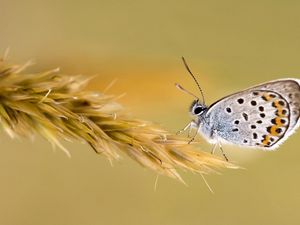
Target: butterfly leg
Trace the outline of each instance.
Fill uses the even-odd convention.
[[[229,161],[224,151],[220,142],[218,142],[218,144],[223,156],[227,162]]]
[[[182,129],[175,133],[178,135],[182,133],[187,130],[188,130],[188,137],[190,137],[190,135],[192,127],[194,127],[196,124],[193,120],[189,123]]]
[[[221,151],[223,156],[227,162],[229,161],[223,149],[220,141],[217,137],[216,133],[218,132],[214,129],[212,133],[213,133],[213,136],[215,136],[217,140],[217,142],[215,143],[211,152],[211,154],[214,154],[216,147],[218,146]]]
[[[214,154],[215,152],[215,150],[217,146],[217,144],[214,144],[212,150],[211,149],[211,154]]]
[[[188,143],[188,144],[192,143],[195,139],[195,138],[197,135],[200,129],[200,126],[198,125],[193,121],[190,123],[192,124],[191,127],[197,127],[197,130],[191,139]]]

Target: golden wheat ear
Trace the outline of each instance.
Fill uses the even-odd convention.
[[[69,153],[60,142],[60,140],[74,140],[83,141],[89,144],[95,152],[104,155],[110,160],[119,158],[119,151],[122,151],[143,166],[151,169],[159,173],[183,181],[177,171],[178,168],[202,174],[214,171],[219,168],[238,168],[232,164],[227,162],[222,159],[211,154],[195,150],[195,144],[187,145],[188,139],[172,135],[150,122],[132,118],[123,113],[122,107],[118,104],[113,96],[83,90],[89,79],[83,76],[68,76],[60,74],[59,70],[55,70],[37,73],[25,73],[24,70],[30,63],[22,65],[10,65],[4,60],[0,60],[0,122],[4,129],[12,138],[17,136],[28,137],[39,134],[55,145],[59,147],[69,155]]]

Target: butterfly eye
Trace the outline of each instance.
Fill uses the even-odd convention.
[[[203,110],[203,107],[196,107],[194,110],[194,114],[196,115],[200,114]]]

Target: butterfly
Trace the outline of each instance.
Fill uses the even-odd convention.
[[[188,91],[178,84],[175,85],[181,90],[196,98],[190,106],[190,112],[194,118],[181,132],[190,129],[196,129],[196,133],[190,142],[192,142],[197,134],[201,134],[208,142],[220,147],[226,160],[228,160],[222,148],[222,143],[253,148],[258,148],[266,150],[274,150],[296,131],[300,124],[299,120],[300,114],[300,79],[290,78],[275,80],[260,84],[224,97],[209,106],[205,105],[204,94],[197,80],[189,68],[184,58],[182,58],[186,68],[196,83],[202,96],[202,101],[195,95]]]

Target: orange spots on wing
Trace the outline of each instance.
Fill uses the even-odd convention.
[[[263,100],[267,101],[271,101],[273,98],[269,95],[271,94],[265,93],[262,95]]]
[[[272,104],[272,106],[276,108],[277,109],[276,113],[277,115],[278,116],[282,118],[282,117],[286,117],[286,116],[288,112],[286,108],[284,106],[284,102],[281,100],[275,100]]]
[[[289,114],[290,112],[288,106],[288,102],[283,98],[277,94],[275,93],[266,91],[260,94],[261,98],[265,101],[262,106],[265,106],[262,109],[258,108],[259,112],[266,110],[263,114],[266,115],[268,120],[271,116],[270,125],[271,126],[266,127],[266,134],[262,136],[260,143],[256,143],[262,147],[270,147],[279,140],[280,140],[283,135],[284,135],[286,130],[288,129],[289,123]],[[268,108],[271,106],[273,109]]]
[[[262,141],[262,146],[266,146],[270,144],[270,136],[268,135],[264,135],[264,139]]]
[[[274,103],[274,107],[278,109],[283,107],[280,106],[282,105],[280,105],[278,100],[275,100]]]
[[[263,100],[267,101],[271,101],[278,96],[274,95],[276,94],[266,92],[265,93],[264,92],[262,96]]]
[[[275,124],[279,126],[280,127],[285,125],[282,123],[282,118],[280,117],[276,117],[275,120]]]
[[[277,110],[276,114],[280,117],[285,117],[286,115],[286,110],[285,110],[281,108]]]
[[[285,126],[277,125],[274,125],[267,127],[267,131],[273,136],[281,136],[285,128]]]
[[[273,136],[279,136],[280,135],[279,128],[281,130],[280,126],[273,125],[270,130],[270,134]]]

